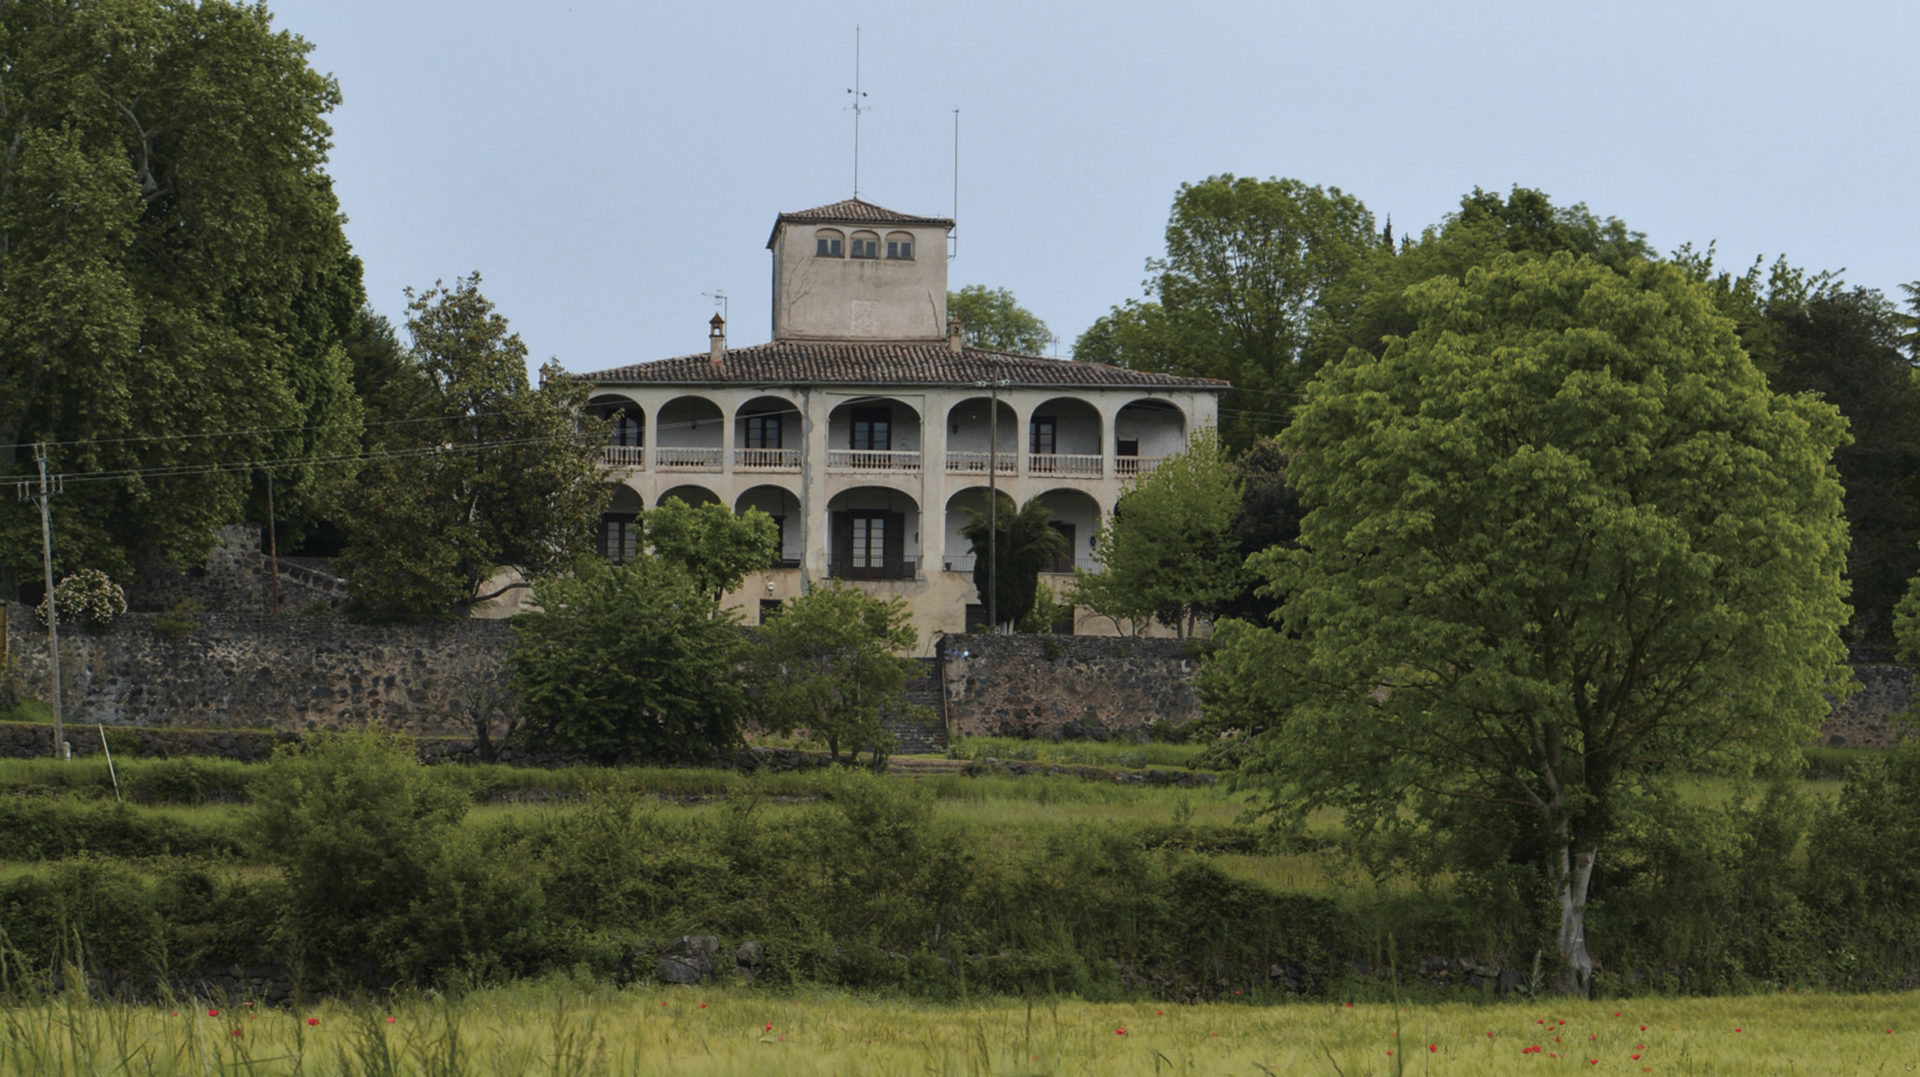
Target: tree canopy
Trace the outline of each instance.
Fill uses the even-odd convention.
[[[57,572],[90,565],[123,576],[135,554],[151,551],[191,563],[211,548],[214,527],[243,518],[270,469],[281,512],[313,504],[358,441],[360,412],[342,342],[362,301],[361,268],[348,247],[325,165],[338,87],[306,65],[307,42],[272,28],[267,8],[221,2],[20,0],[0,7],[0,352],[0,481],[32,470],[31,444],[50,443],[52,470],[75,476],[54,506]],[[26,504],[0,501],[0,596],[38,573],[37,519]]]
[[[1622,272],[1561,252],[1541,259],[1506,256],[1460,280],[1433,278],[1406,295],[1417,328],[1374,356],[1358,351],[1322,371],[1282,445],[1294,453],[1288,474],[1306,509],[1298,549],[1273,549],[1253,561],[1284,604],[1276,629],[1229,621],[1216,636],[1223,658],[1208,684],[1268,713],[1250,765],[1284,819],[1335,806],[1362,836],[1445,838],[1443,823],[1464,817],[1517,819],[1559,909],[1560,990],[1584,994],[1592,973],[1585,919],[1589,883],[1623,803],[1696,766],[1740,770],[1795,755],[1843,687],[1846,532],[1831,454],[1847,437],[1837,410],[1812,398],[1773,393],[1704,289],[1672,265],[1638,262]]]
[[[1036,498],[1017,508],[1010,497],[999,493],[997,513],[975,512],[962,528],[962,535],[970,541],[975,589],[983,606],[988,606],[991,593],[993,614],[999,619],[995,631],[1011,626],[1034,609],[1041,574],[1066,551],[1066,537],[1051,524],[1051,511]]]
[[[338,561],[350,582],[352,611],[372,619],[457,616],[487,596],[479,588],[503,566],[513,566],[526,578],[557,570],[590,552],[599,515],[609,496],[600,467],[601,424],[583,414],[587,386],[549,364],[537,389],[527,384],[525,346],[480,291],[478,274],[410,296],[408,327],[412,358],[426,382],[420,420],[394,431],[365,467],[342,507],[350,532]]]
[[[965,341],[968,345],[989,350],[1027,355],[1044,355],[1056,337],[1039,317],[1018,304],[1012,292],[1004,288],[990,289],[984,285],[972,284],[948,294],[948,316],[960,320]]]
[[[729,592],[738,588],[748,573],[767,569],[779,555],[780,528],[770,515],[756,508],[739,515],[718,502],[692,507],[677,497],[669,497],[641,517],[647,542],[655,556],[682,566],[704,594],[717,604]]]
[[[1311,186],[1294,179],[1259,180],[1225,174],[1181,186],[1175,197],[1166,231],[1166,257],[1148,260],[1150,298],[1114,308],[1075,342],[1074,359],[1112,363],[1133,369],[1225,379],[1235,387],[1223,400],[1223,438],[1239,447],[1283,427],[1293,397],[1315,364],[1305,350],[1312,308],[1324,291],[1353,271],[1378,245],[1372,216],[1359,201],[1336,188]]]
[[[1198,618],[1237,596],[1243,588],[1242,559],[1235,529],[1241,514],[1242,481],[1214,431],[1197,432],[1183,452],[1164,460],[1129,485],[1099,529],[1096,546],[1101,568],[1097,574],[1079,570],[1070,599],[1097,614],[1131,626],[1137,633],[1156,618],[1184,637],[1192,634]]]
[[[881,723],[886,713],[904,706],[904,686],[914,668],[913,659],[900,655],[913,649],[917,637],[904,599],[880,599],[835,580],[832,586],[815,588],[784,603],[780,612],[761,626],[753,656],[755,710],[764,725],[784,733],[801,727],[827,742],[831,758],[838,760],[844,744],[855,759],[862,747],[872,746],[876,765],[892,750],[891,738]]]
[[[538,579],[532,587],[540,610],[513,618],[514,641],[508,655],[511,681],[521,700],[519,736],[536,750],[579,753],[604,764],[623,760],[704,761],[737,744],[745,699],[739,675],[745,641],[730,611],[720,610],[680,566],[646,555],[620,566],[585,557],[575,574]]]

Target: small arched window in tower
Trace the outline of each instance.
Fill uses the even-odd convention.
[[[886,240],[886,259],[891,260],[913,260],[913,238],[910,233],[902,232],[888,233]]]
[[[830,229],[821,229],[816,232],[816,257],[843,257],[843,250],[844,234],[838,230]]]
[[[879,257],[879,238],[876,233],[863,231],[853,233],[851,240],[851,248],[850,255],[854,258],[875,259]]]

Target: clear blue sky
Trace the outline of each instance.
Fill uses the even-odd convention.
[[[1062,338],[1061,354],[1094,319],[1141,290],[1145,260],[1160,253],[1167,211],[1178,184],[1225,172],[1340,186],[1401,232],[1435,223],[1470,189],[1528,186],[1624,220],[1662,250],[1717,240],[1723,265],[1776,256],[1896,295],[1898,283],[1919,279],[1920,5],[1907,0],[1561,3],[1544,0],[1216,3],[735,3],[269,0],[278,25],[312,42],[311,64],[341,83],[330,168],[375,308],[400,322],[406,288],[481,270],[485,290],[539,359],[581,372],[703,350],[716,287],[730,295],[733,344],[768,338],[769,233],[776,215],[852,195],[855,24],[862,28],[860,196],[901,212],[944,216],[954,209],[954,109],[960,114],[957,248],[950,283],[1008,287]]]

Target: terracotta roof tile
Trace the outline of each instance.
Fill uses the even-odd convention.
[[[1226,381],[1129,370],[1109,365],[995,352],[969,347],[956,354],[947,342],[778,342],[728,350],[721,366],[714,366],[705,352],[577,375],[582,380],[609,387],[623,385],[926,385],[967,386],[986,381],[1006,380],[1016,387],[1132,387],[1144,389],[1193,389],[1222,391],[1230,387]]]
[[[857,199],[849,199],[800,211],[779,214],[767,245],[771,248],[782,224],[789,223],[889,224],[902,225],[935,226],[950,230],[954,227],[954,221],[947,218],[926,217],[904,214]]]

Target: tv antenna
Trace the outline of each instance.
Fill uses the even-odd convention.
[[[723,321],[730,323],[730,312],[728,304],[728,298],[723,288],[717,288],[710,292],[701,292],[703,296],[713,299],[716,307],[721,311]]]
[[[860,68],[860,27],[856,23],[856,47],[855,86],[845,91],[853,97],[852,110],[854,114],[853,198],[859,200],[859,139],[860,117],[869,107],[864,104],[864,100],[868,95],[861,89]]]
[[[957,223],[958,215],[958,181],[959,125],[960,109],[954,108],[953,113],[953,218]],[[949,233],[949,261],[957,258],[957,228]]]

